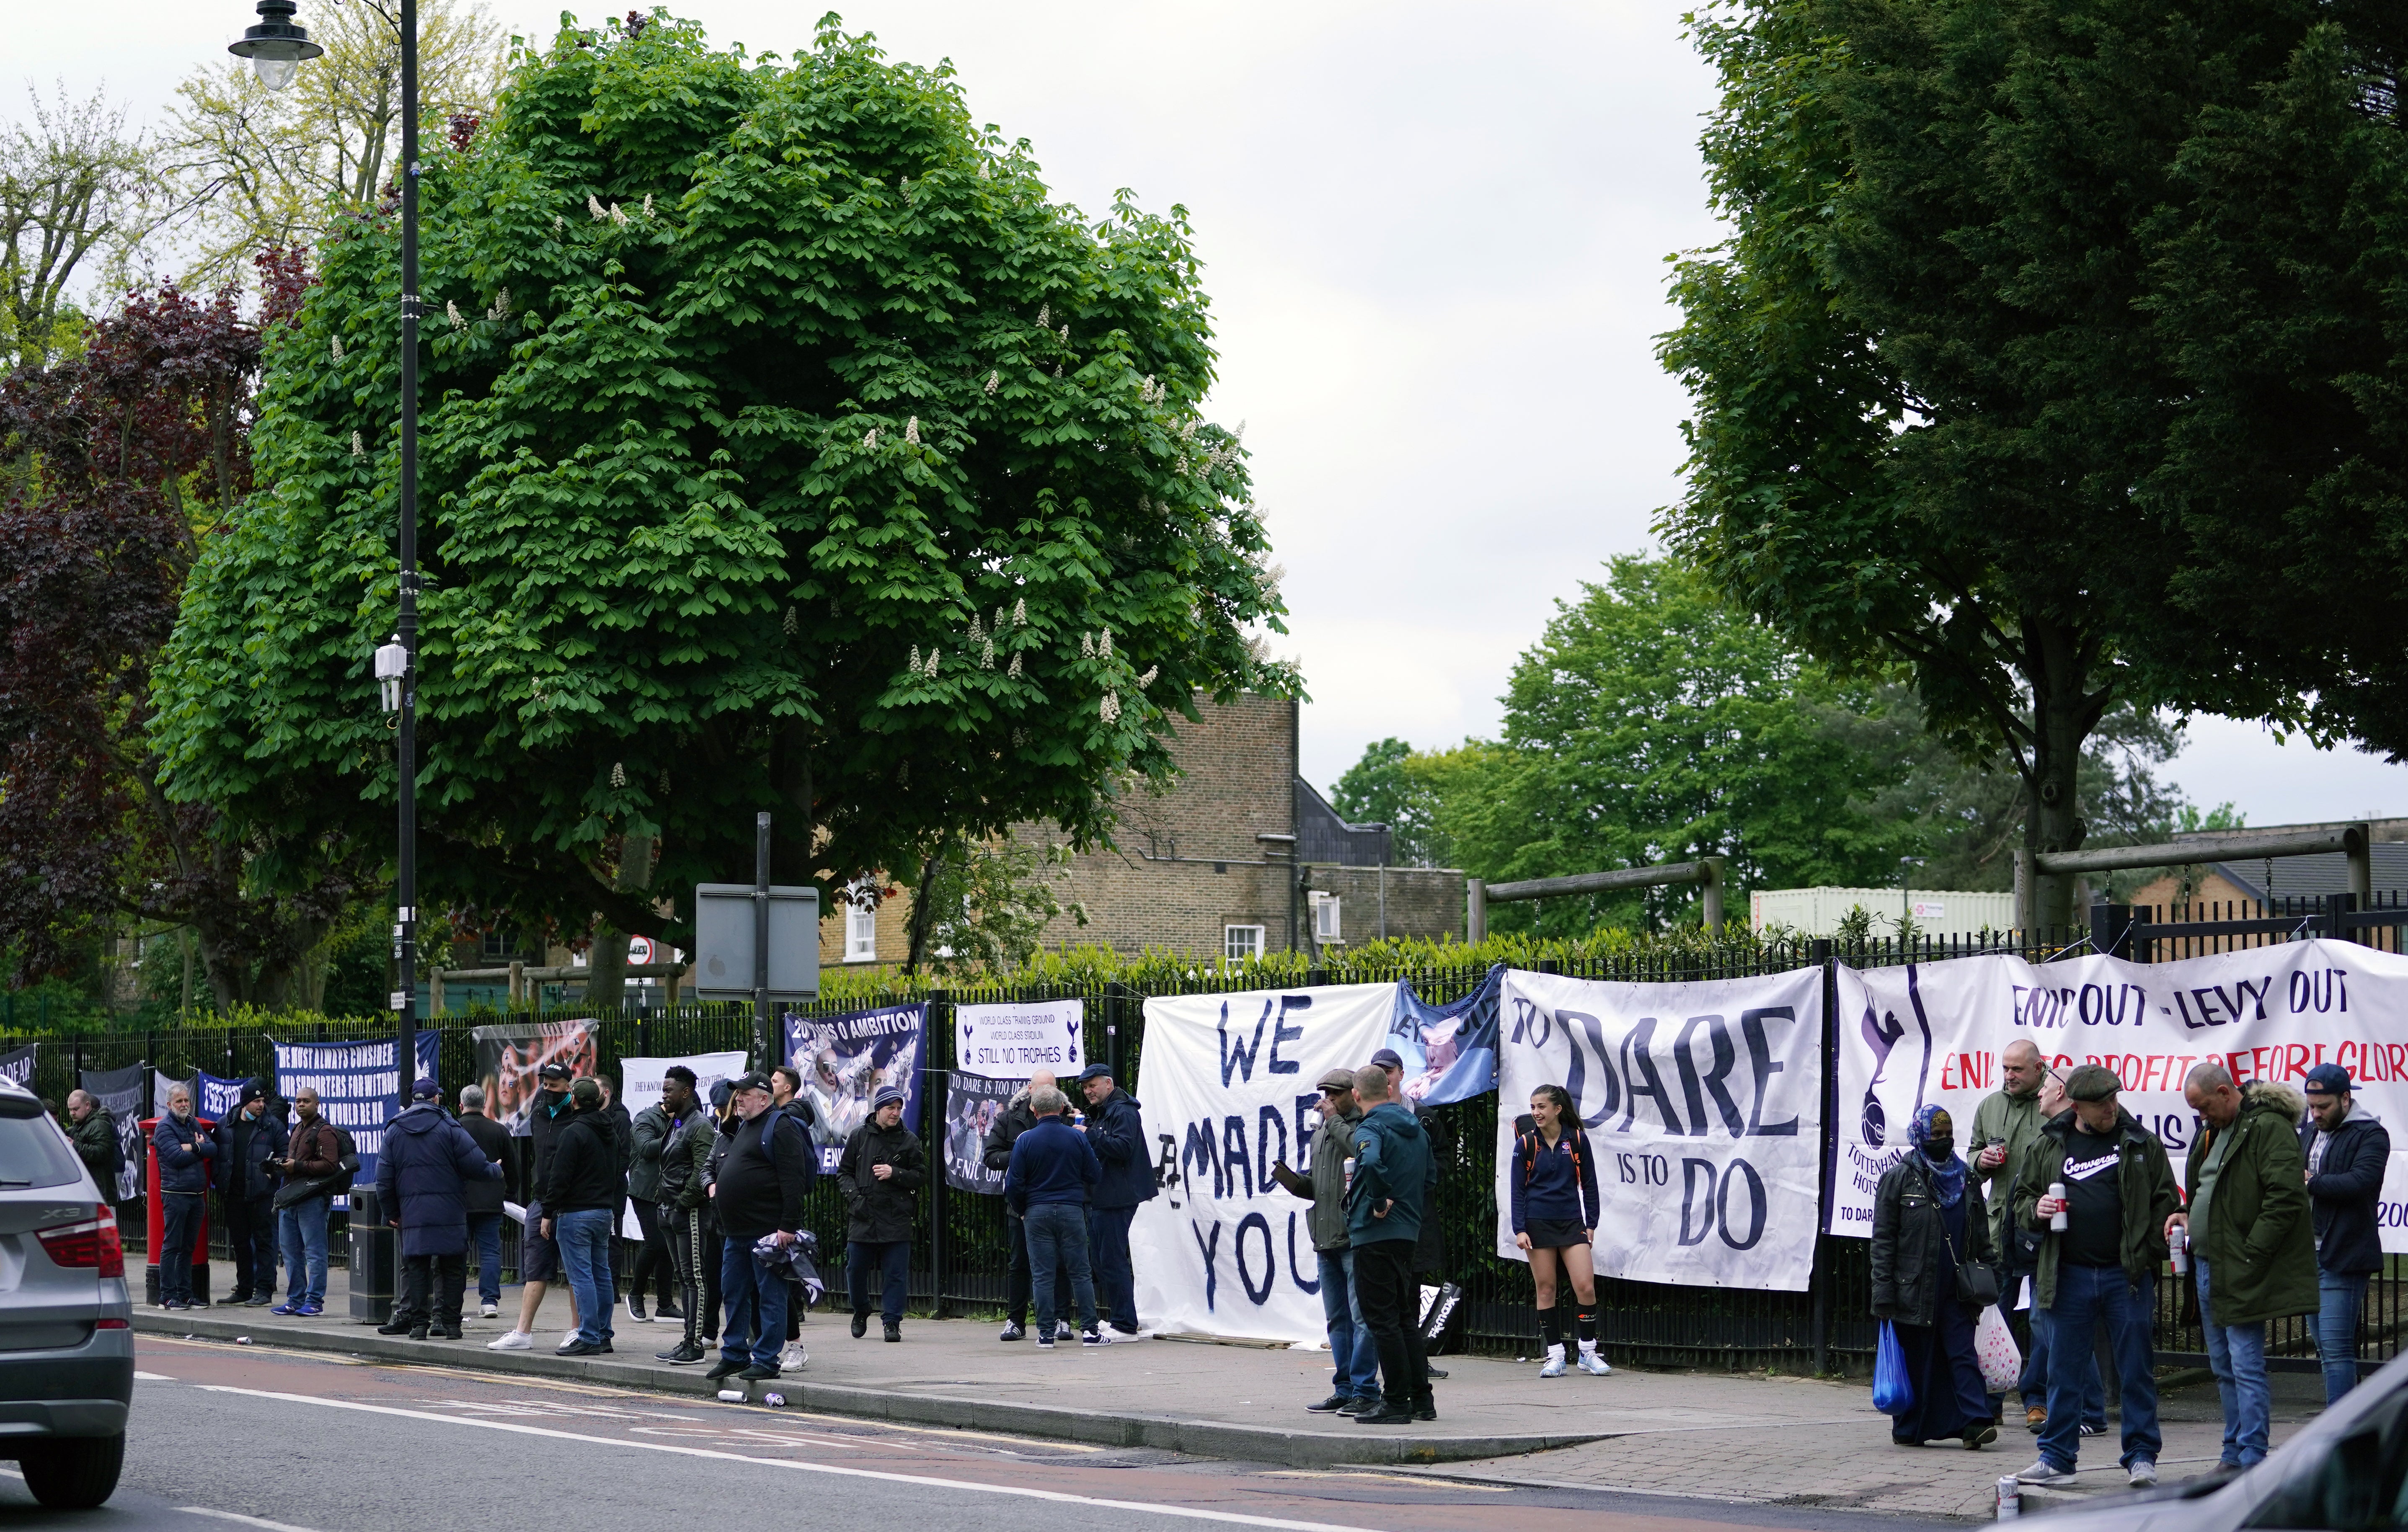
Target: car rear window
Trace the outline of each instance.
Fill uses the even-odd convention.
[[[81,1177],[81,1164],[57,1129],[47,1119],[0,1115],[0,1189],[57,1186],[73,1183]]]

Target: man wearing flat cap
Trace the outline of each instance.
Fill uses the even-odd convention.
[[[1107,1340],[1132,1340],[1144,1338],[1135,1304],[1133,1266],[1128,1237],[1137,1207],[1158,1194],[1139,1101],[1117,1085],[1109,1065],[1096,1062],[1085,1068],[1078,1079],[1088,1107],[1086,1131],[1104,1170],[1096,1191],[1090,1224],[1091,1255],[1101,1308],[1109,1311]]]
[[[2355,1099],[2347,1069],[2329,1062],[2311,1068],[2303,1081],[2308,1118],[2300,1126],[2319,1281],[2318,1348],[2329,1405],[2338,1402],[2358,1382],[2358,1323],[2371,1276],[2384,1265],[2376,1212],[2391,1149],[2386,1128]]]
[[[851,1333],[856,1339],[866,1334],[870,1305],[870,1281],[873,1269],[880,1274],[884,1340],[900,1342],[903,1309],[907,1296],[915,1192],[925,1179],[925,1157],[916,1135],[902,1124],[905,1092],[889,1084],[874,1094],[868,1119],[850,1134],[836,1170],[848,1209],[848,1285],[853,1313]]]
[[[2158,1425],[2152,1331],[2157,1271],[2167,1257],[2166,1224],[2182,1206],[2164,1145],[2119,1105],[2120,1080],[2103,1066],[2086,1065],[2072,1070],[2065,1082],[2071,1107],[2046,1124],[2021,1163],[2014,1190],[2014,1222],[2041,1236],[2034,1274],[2035,1303],[2049,1312],[2052,1330],[2046,1424],[2040,1437],[2040,1459],[2017,1476],[2027,1483],[2057,1483],[2073,1476],[2077,1466],[2084,1392],[2097,1328],[2104,1326],[2121,1381],[2122,1465],[2132,1486],[2154,1485],[2162,1440]],[[2065,1213],[2065,1227],[2053,1226],[2057,1214]]]
[[[1319,1079],[1321,1121],[1310,1144],[1309,1176],[1288,1167],[1283,1155],[1274,1165],[1271,1174],[1284,1189],[1313,1203],[1308,1223],[1318,1261],[1319,1288],[1332,1358],[1333,1379],[1330,1396],[1307,1407],[1311,1411],[1352,1415],[1379,1409],[1378,1355],[1375,1342],[1354,1290],[1352,1251],[1344,1200],[1347,1185],[1346,1162],[1353,1157],[1352,1138],[1362,1114],[1355,1094],[1354,1071],[1337,1067]]]

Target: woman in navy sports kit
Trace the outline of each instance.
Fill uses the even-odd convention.
[[[1581,1371],[1599,1377],[1612,1371],[1598,1351],[1595,1287],[1590,1248],[1600,1211],[1594,1157],[1569,1095],[1560,1085],[1539,1086],[1531,1096],[1531,1113],[1512,1150],[1510,1210],[1517,1245],[1528,1254],[1547,1350],[1541,1378],[1561,1377],[1567,1369],[1564,1327],[1558,1309],[1560,1286],[1568,1282],[1573,1295]]]

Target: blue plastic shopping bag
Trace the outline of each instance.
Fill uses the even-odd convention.
[[[1872,1403],[1881,1413],[1896,1416],[1913,1411],[1915,1401],[1914,1390],[1894,1324],[1885,1319],[1881,1323],[1872,1389]]]

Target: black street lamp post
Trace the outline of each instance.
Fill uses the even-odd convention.
[[[394,638],[376,651],[375,666],[386,711],[397,713],[398,822],[396,917],[393,937],[398,985],[391,997],[397,1015],[396,1049],[397,1108],[406,1108],[415,1077],[415,971],[417,956],[415,702],[418,573],[417,566],[418,251],[419,111],[416,0],[400,0],[401,89],[401,259],[400,445],[398,526],[398,621]],[[300,63],[324,52],[294,20],[296,0],[257,0],[258,21],[228,51],[251,61],[261,83],[272,91],[292,83]]]

